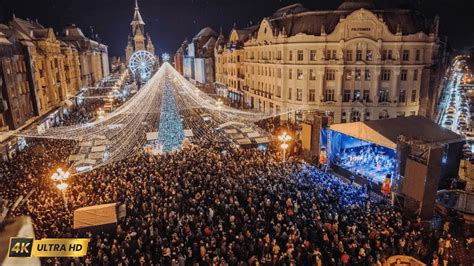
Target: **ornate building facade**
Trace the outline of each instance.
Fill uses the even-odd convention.
[[[128,41],[127,45],[125,49],[126,63],[128,64],[130,58],[134,52],[141,50],[145,50],[149,52],[155,56],[155,48],[152,42],[150,35],[145,33],[145,24],[140,13],[138,4],[138,0],[135,0],[135,6],[133,18],[130,24],[132,31],[132,35],[128,37]]]
[[[74,25],[71,25],[64,28],[60,37],[59,37],[62,42],[66,43],[66,46],[72,47],[78,51],[79,57],[79,67],[80,79],[82,82],[82,86],[93,86],[103,78],[109,75],[108,47],[105,45],[85,37],[81,29]]]
[[[183,56],[183,76],[199,84],[209,85],[214,83],[215,77],[214,49],[219,36],[211,27],[204,27],[189,43],[185,42],[186,47]]]
[[[184,74],[183,63],[184,63],[183,61],[185,54],[187,50],[188,45],[188,41],[186,40],[185,40],[175,54],[174,59],[174,66],[177,71],[182,75]]]
[[[81,33],[79,29],[73,26],[65,28],[64,36],[56,36],[52,28],[47,28],[35,21],[21,19],[14,17],[8,24],[0,24],[1,45],[0,49],[3,75],[1,83],[2,91],[2,101],[0,105],[2,110],[2,130],[13,130],[21,126],[30,118],[43,115],[67,102],[68,98],[77,94],[81,87],[93,85],[109,73],[107,46],[88,39],[83,36],[78,37],[71,32],[75,31]]]
[[[21,44],[14,40],[10,41],[4,33],[0,32],[0,131],[18,128],[34,116],[31,94],[27,71],[27,62],[22,50]],[[0,25],[1,28],[5,25]]]
[[[302,119],[302,110],[312,110],[325,111],[332,114],[336,123],[345,122],[371,120],[419,114],[430,102],[431,69],[438,54],[438,19],[428,20],[415,11],[402,9],[378,10],[371,0],[346,0],[336,10],[324,11],[309,11],[298,3],[281,9],[271,16],[262,20],[259,25],[241,30],[233,29],[226,44],[215,47],[217,83],[227,87],[229,97],[244,106],[269,113],[291,112],[293,114],[282,119]]]

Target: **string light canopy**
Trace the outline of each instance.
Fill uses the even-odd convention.
[[[244,127],[257,127],[253,124],[260,120],[286,114],[284,113],[265,113],[257,111],[248,111],[235,109],[223,104],[221,100],[213,98],[200,90],[178,73],[169,63],[165,62],[150,80],[130,99],[111,113],[102,114],[93,122],[71,126],[55,127],[44,130],[29,130],[15,135],[20,137],[71,140],[77,142],[81,149],[89,149],[86,158],[77,159],[76,166],[80,164],[88,164],[87,170],[125,159],[143,147],[147,140],[147,132],[159,132],[158,141],[165,141],[167,136],[172,138],[179,132],[179,139],[184,139],[206,141],[231,141],[229,137],[218,130],[220,125],[232,123],[238,124]],[[160,121],[164,119],[169,121]]]

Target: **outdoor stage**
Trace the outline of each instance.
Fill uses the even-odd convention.
[[[448,130],[441,128],[435,123],[426,118],[417,116],[390,119],[331,125],[325,135],[327,139],[322,141],[322,145],[327,147],[328,158],[331,166],[337,172],[345,176],[355,175],[376,184],[381,184],[387,175],[391,176],[393,181],[400,178],[400,173],[405,171],[406,158],[400,154],[399,139],[401,137],[427,143],[433,143],[446,146],[445,155],[442,165],[443,178],[452,178],[456,176],[459,165],[460,147],[463,140],[462,137]]]

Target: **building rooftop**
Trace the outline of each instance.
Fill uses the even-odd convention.
[[[373,0],[346,0],[336,9],[341,10],[355,10],[363,8],[366,9],[375,9],[375,4]]]
[[[372,7],[369,2],[352,2],[348,1],[341,4],[342,8],[336,10],[322,11],[304,11],[283,16],[273,16],[270,20],[274,30],[281,31],[285,30],[288,36],[293,36],[299,33],[320,36],[323,28],[325,33],[329,34],[335,29],[341,18],[345,17],[354,11],[361,8]],[[433,32],[433,19],[426,19],[419,11],[404,9],[393,9],[379,10],[373,9],[372,12],[383,19],[390,31],[395,34],[399,28],[403,34],[414,34],[420,32],[428,34]]]

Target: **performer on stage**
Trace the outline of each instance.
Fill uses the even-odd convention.
[[[389,174],[387,174],[385,179],[382,185],[381,190],[382,194],[386,196],[389,196],[391,192],[391,175]]]

